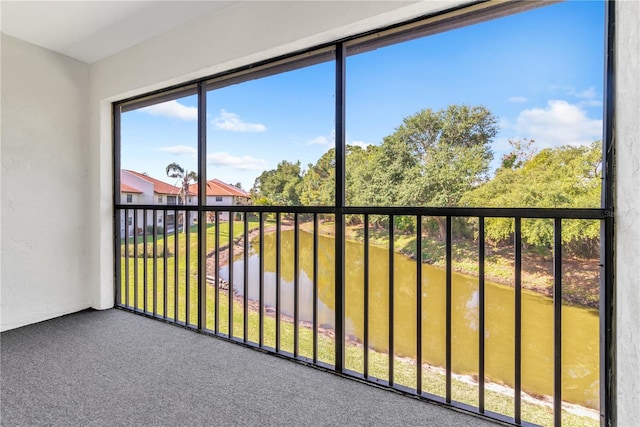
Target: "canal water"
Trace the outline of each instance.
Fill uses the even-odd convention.
[[[422,297],[422,363],[440,367],[445,366],[445,270],[422,263],[422,285],[419,297],[416,282],[417,262],[401,254],[394,254],[394,355],[416,359],[416,300]],[[597,310],[564,305],[562,311],[562,366],[563,400],[592,408],[599,408],[599,323]],[[553,309],[552,300],[539,294],[524,290],[522,296],[522,389],[535,395],[553,395]],[[514,288],[486,281],[485,288],[485,372],[488,380],[510,386],[514,384]],[[452,371],[459,374],[478,375],[479,314],[478,278],[452,273]],[[369,346],[378,352],[388,352],[389,298],[389,252],[384,248],[369,246]],[[346,241],[345,299],[346,333],[359,341],[364,339],[364,243]],[[318,323],[332,329],[334,322],[334,238],[318,236]],[[312,322],[313,304],[313,235],[300,230],[299,235],[299,319]],[[293,230],[281,232],[281,313],[293,317],[294,299],[294,234]],[[265,306],[275,307],[276,259],[276,233],[264,235]],[[257,239],[252,244],[248,259],[249,299],[258,300],[259,255]],[[244,258],[234,261],[234,290],[243,295]],[[220,270],[223,278],[228,278],[228,266]]]

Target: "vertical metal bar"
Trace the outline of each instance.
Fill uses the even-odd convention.
[[[243,304],[243,337],[245,344],[248,340],[248,331],[249,293],[248,284],[249,262],[249,240],[248,217],[248,212],[243,212],[244,228],[243,265],[244,270],[243,297],[244,295]]]
[[[345,110],[346,48],[343,43],[336,43],[335,104],[335,151],[336,155],[335,174],[335,297],[334,305],[335,321],[335,370],[341,373],[344,369],[344,357],[345,353],[344,346],[345,334],[344,321],[345,281],[345,245],[343,209],[345,205],[345,168],[346,146]]]
[[[317,364],[318,358],[318,269],[319,265],[318,256],[318,237],[319,225],[318,214],[314,212],[313,217],[314,223],[313,246],[313,320],[312,318],[313,326],[313,362]]]
[[[416,233],[416,393],[421,396],[422,390],[422,309],[423,311],[422,304],[422,216],[417,214]]]
[[[157,223],[158,219],[158,211],[154,209],[153,212],[153,280],[153,308],[152,308],[154,316],[158,314],[157,311],[158,307],[157,303],[158,295],[158,267],[157,263],[158,251],[158,243],[157,245],[158,235]]]
[[[479,342],[478,367],[478,403],[480,413],[484,413],[485,409],[485,219],[481,215],[478,219],[479,223],[478,240],[478,266],[479,272],[478,276],[479,284],[479,317],[478,338]]]
[[[134,311],[138,310],[138,249],[137,251],[138,243],[138,234],[137,236],[138,223],[137,218],[138,214],[138,210],[134,208],[133,225],[133,242],[134,272]]]
[[[554,324],[554,381],[553,404],[554,426],[560,427],[562,423],[562,323],[562,222],[561,218],[555,218],[554,227],[554,285],[553,290]]]
[[[129,284],[130,280],[129,273],[129,232],[128,234],[129,226],[129,209],[125,208],[124,212],[125,212],[125,271],[125,306],[129,308]]]
[[[616,404],[617,388],[615,367],[616,363],[615,294],[614,263],[614,162],[615,136],[614,132],[615,110],[615,92],[616,88],[615,73],[615,55],[616,37],[615,14],[616,2],[612,0],[605,3],[605,55],[603,125],[602,190],[602,205],[607,215],[605,219],[601,224],[600,239],[600,261],[601,267],[599,312],[600,326],[600,417],[602,426],[614,426],[617,422]]]
[[[198,178],[197,186],[198,190],[197,199],[197,212],[198,226],[197,230],[198,250],[197,254],[198,258],[198,290],[197,301],[198,307],[197,326],[200,331],[206,328],[207,296],[207,287],[206,274],[207,276],[206,255],[207,246],[206,237],[206,212],[203,208],[206,200],[206,178],[207,174],[206,170],[207,166],[206,155],[207,131],[207,114],[206,85],[201,81],[198,85],[198,166],[197,174]]]
[[[114,276],[115,284],[115,297],[114,299],[115,305],[122,305],[122,252],[122,245],[123,245],[121,233],[121,225],[123,213],[122,209],[114,209],[114,260],[115,272]],[[125,242],[126,240],[126,234],[125,236]]]
[[[275,285],[276,295],[276,299],[275,303],[276,307],[276,335],[275,340],[276,352],[280,352],[280,309],[281,311],[280,302],[281,283],[280,285],[281,274],[281,213],[277,211],[276,218],[276,249],[275,253],[276,259],[276,281]]]
[[[235,244],[234,239],[234,212],[229,211],[228,216],[229,243],[228,252],[229,250],[228,259],[228,275],[229,279],[228,288],[228,325],[229,338],[233,338],[233,313],[234,291],[233,263],[234,261],[234,248]]]
[[[514,417],[516,424],[520,424],[521,420],[521,348],[522,308],[522,293],[521,280],[522,258],[521,218],[516,216],[515,221],[515,303],[514,348]]]
[[[148,310],[147,304],[148,292],[148,274],[147,261],[148,257],[147,248],[147,216],[148,212],[147,209],[143,209],[143,311],[146,313]]]
[[[294,326],[294,357],[298,358],[299,352],[299,217],[298,213],[294,213]]]
[[[187,326],[190,325],[190,289],[191,285],[190,262],[190,254],[191,250],[190,241],[190,219],[191,215],[190,211],[185,210],[183,216],[184,220],[183,227],[183,231],[186,237],[185,240],[185,323]],[[187,195],[185,195],[185,203],[187,199]]]
[[[451,216],[446,216],[446,235],[445,239],[446,243],[446,282],[445,287],[446,298],[445,305],[446,303],[445,335],[445,354],[446,384],[445,398],[447,403],[451,403],[452,352],[451,354],[452,346],[452,237]]]
[[[220,243],[220,232],[219,211],[214,211],[215,218],[214,222],[215,228],[215,261],[214,259],[215,267],[214,278],[215,282],[214,285],[215,289],[214,302],[214,330],[215,334],[219,334],[219,314],[220,310],[219,309],[220,303],[219,299],[220,281],[220,273],[219,275],[220,267],[219,259]]]
[[[263,348],[264,342],[264,217],[263,212],[259,212],[259,239],[260,243],[259,252],[259,346]]]
[[[168,312],[168,254],[169,250],[168,243],[167,216],[167,211],[166,207],[163,211],[163,225],[164,223],[163,232],[163,294],[163,317],[166,321]]]
[[[112,199],[114,208],[121,202],[120,168],[121,164],[121,109],[120,105],[114,103],[112,107],[113,133],[113,147],[112,151],[113,157],[113,184]],[[122,305],[122,286],[123,282],[122,273],[122,244],[121,221],[122,209],[114,209],[113,226],[114,238],[114,249],[113,247],[115,270],[114,280],[115,290],[114,294],[116,305]],[[127,237],[127,233],[126,212],[125,215],[125,229],[124,238],[126,243]]]
[[[174,322],[178,322],[179,290],[179,245],[178,216],[179,214],[177,210],[174,210],[174,270],[173,274],[174,278]]]
[[[363,309],[364,311],[363,316],[364,320],[363,337],[363,374],[365,379],[368,379],[369,375],[369,214],[364,214],[364,225],[363,230],[364,234],[363,261],[364,267],[363,288]]]
[[[388,321],[388,350],[388,369],[389,367],[388,377],[389,385],[394,386],[394,305],[395,301],[394,294],[394,262],[395,248],[394,225],[394,215],[389,215],[389,258],[388,262],[389,266],[388,289],[389,300]]]

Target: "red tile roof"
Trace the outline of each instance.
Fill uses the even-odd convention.
[[[206,182],[206,196],[232,196],[249,198],[251,196],[247,192],[232,185],[223,182],[217,179],[211,179]],[[192,184],[189,188],[189,192],[198,195],[198,184]]]
[[[128,170],[124,170],[127,172],[132,174],[153,184],[154,188],[154,193],[158,194],[169,195],[176,195],[180,193],[180,188],[176,186],[168,184],[164,182],[143,174],[134,171]]]
[[[120,191],[124,193],[141,193],[143,192],[133,187],[123,183],[121,183],[121,189]]]

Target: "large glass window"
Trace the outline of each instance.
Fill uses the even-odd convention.
[[[247,201],[250,197],[252,205],[334,205],[334,165],[329,158],[333,154],[335,107],[334,87],[335,67],[333,51],[329,50],[298,60],[256,71],[242,78],[213,80],[208,84],[207,101],[207,179],[220,181],[236,187],[234,197]],[[208,198],[224,194],[207,194],[207,203],[214,202]]]

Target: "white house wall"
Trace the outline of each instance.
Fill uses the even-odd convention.
[[[88,115],[89,72],[85,64],[53,52],[2,34],[1,58],[2,116],[2,216],[1,321],[0,327],[3,331],[87,308],[91,305],[91,297],[88,268],[92,263],[87,249],[90,244],[88,219],[97,213],[88,208],[89,193],[89,170],[98,166],[89,164]]]

